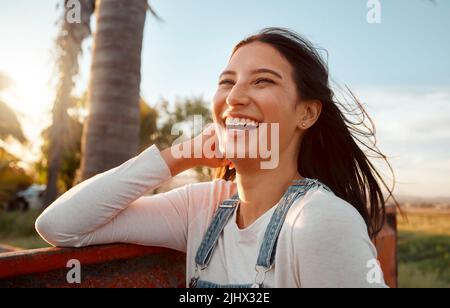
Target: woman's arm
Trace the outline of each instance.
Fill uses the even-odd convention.
[[[195,192],[191,192],[191,186],[189,185],[164,193],[151,196],[142,196],[147,192],[159,187],[163,182],[183,171],[198,166],[219,167],[227,162],[221,158],[194,158],[194,144],[208,144],[214,152],[217,140],[213,126],[209,126],[200,134],[194,138],[173,146],[161,152],[156,146],[151,146],[140,154],[117,167],[97,175],[83,182],[66,192],[48,207],[36,221],[36,229],[41,236],[52,245],[66,247],[75,247],[118,242],[134,243],[138,244],[160,246],[185,251],[188,223],[188,202],[190,194],[202,194],[207,193],[201,189],[208,189],[208,185],[196,186]],[[179,157],[172,155],[179,152],[187,148],[187,156]]]
[[[83,182],[66,192],[48,207],[36,221],[36,229],[43,238],[52,245],[66,247],[76,247],[107,243],[120,242],[134,243],[148,245],[159,245],[180,250],[185,250],[188,203],[188,187],[179,188],[167,193],[142,197],[145,193],[158,187],[172,176],[171,171],[178,173],[194,166],[195,162],[188,159],[179,159],[166,162],[161,153],[156,146],[151,146],[140,154],[117,167],[97,175]]]

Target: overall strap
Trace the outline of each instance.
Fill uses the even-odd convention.
[[[274,263],[278,238],[286,217],[289,210],[296,200],[305,195],[311,189],[321,186],[328,190],[328,187],[316,180],[306,178],[304,179],[294,181],[294,184],[290,186],[282,198],[281,201],[275,210],[267,227],[264,236],[257,261],[257,267],[261,267],[267,271],[272,268]]]
[[[196,265],[202,269],[206,268],[209,264],[213,251],[217,244],[219,237],[232,214],[239,202],[239,197],[237,193],[230,198],[222,201],[217,210],[209,226],[197,251],[196,257],[195,259]]]

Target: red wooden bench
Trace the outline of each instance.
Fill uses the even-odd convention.
[[[17,251],[0,254],[0,287],[185,287],[185,254],[164,248],[122,244],[113,245],[95,246],[80,248],[46,248],[42,249]],[[395,208],[388,208],[387,223],[376,241],[379,258],[386,282],[391,287],[397,287],[397,248],[396,217]],[[68,283],[67,276],[72,267],[68,267],[68,262],[75,259],[81,263],[81,283]]]

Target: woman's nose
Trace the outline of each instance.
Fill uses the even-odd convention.
[[[229,93],[226,99],[226,103],[230,106],[237,105],[245,105],[249,103],[250,101],[247,91],[244,87],[236,85],[235,85]]]

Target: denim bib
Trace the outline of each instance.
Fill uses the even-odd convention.
[[[255,267],[255,278],[253,282],[234,284],[224,284],[222,285],[200,279],[201,272],[205,270],[209,265],[212,255],[225,226],[240,202],[238,192],[229,199],[222,200],[207,230],[197,251],[195,259],[195,272],[189,283],[190,288],[263,288],[266,273],[273,269],[276,251],[277,240],[289,209],[296,200],[302,197],[311,189],[321,186],[331,192],[329,188],[317,180],[306,178],[301,180],[295,180],[285,193],[276,208],[265,231],[264,235]]]

